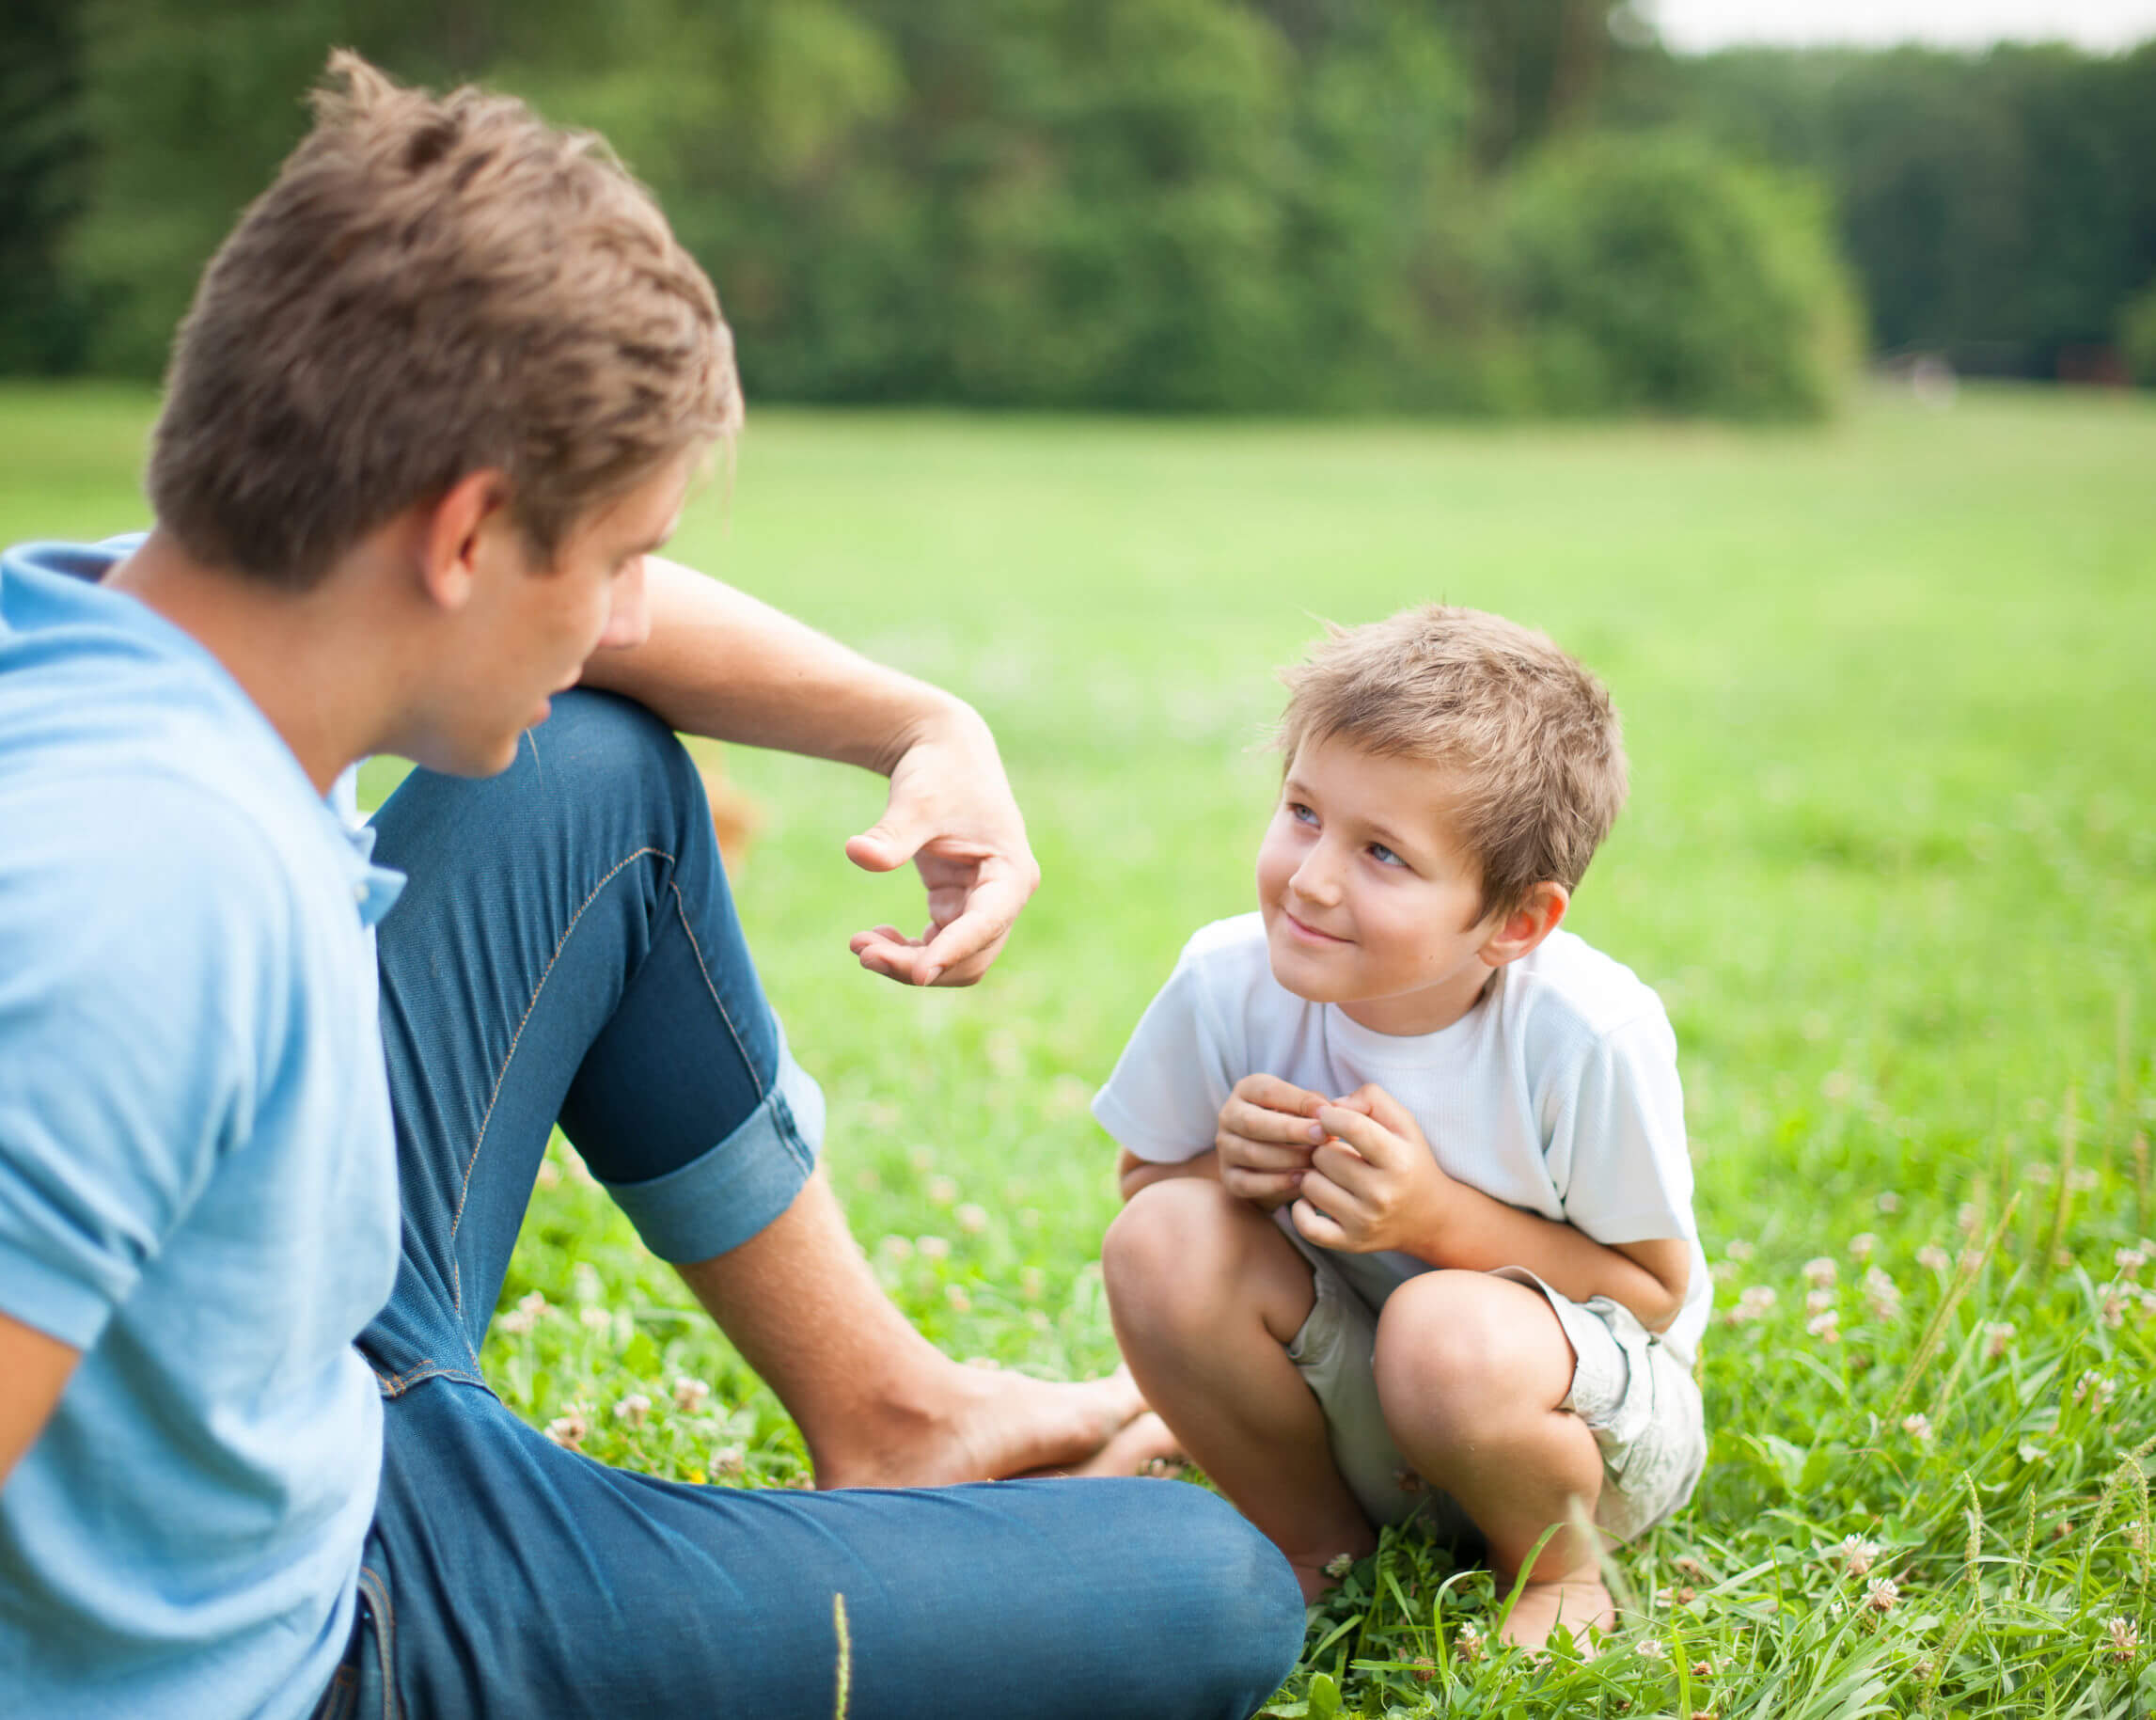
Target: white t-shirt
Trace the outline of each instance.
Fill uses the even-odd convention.
[[[1684,1304],[1662,1341],[1688,1366],[1707,1320],[1712,1288],[1692,1210],[1692,1183],[1673,1031],[1657,995],[1628,969],[1565,930],[1553,934],[1527,956],[1496,970],[1481,1000],[1453,1025],[1426,1035],[1385,1035],[1355,1023],[1336,1005],[1306,1002],[1273,979],[1261,915],[1252,913],[1205,925],[1188,940],[1171,977],[1148,1008],[1092,1110],[1103,1128],[1140,1160],[1180,1162],[1212,1148],[1220,1110],[1240,1078],[1261,1072],[1335,1097],[1375,1082],[1418,1120],[1443,1171],[1503,1202],[1571,1225],[1604,1245],[1678,1237],[1692,1243],[1692,1264]],[[1411,1254],[1334,1255],[1347,1275],[1377,1301],[1395,1283],[1430,1268]]]

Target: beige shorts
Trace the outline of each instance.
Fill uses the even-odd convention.
[[[1594,1519],[1615,1539],[1629,1539],[1673,1514],[1689,1500],[1704,1465],[1706,1443],[1701,1396],[1690,1373],[1627,1308],[1603,1296],[1576,1304],[1523,1268],[1507,1267],[1495,1273],[1537,1288],[1549,1301],[1576,1353],[1571,1387],[1558,1407],[1579,1413],[1600,1447],[1605,1478]],[[1327,1254],[1293,1239],[1313,1268],[1316,1302],[1287,1350],[1325,1412],[1333,1456],[1345,1480],[1374,1524],[1398,1523],[1419,1514],[1439,1538],[1457,1542],[1473,1533],[1456,1500],[1421,1481],[1394,1444],[1385,1423],[1373,1376],[1377,1311]]]

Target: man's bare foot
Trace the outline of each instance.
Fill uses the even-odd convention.
[[[869,1424],[847,1427],[843,1450],[813,1452],[819,1488],[934,1486],[1009,1477],[1034,1472],[1071,1474],[1131,1474],[1135,1469],[1095,1468],[1114,1449],[1131,1451],[1133,1464],[1157,1453],[1147,1421],[1155,1421],[1126,1368],[1095,1380],[1067,1383],[1040,1381],[1026,1375],[946,1363],[927,1403],[884,1404]]]
[[[1606,1633],[1615,1627],[1615,1610],[1610,1591],[1597,1577],[1527,1584],[1520,1593],[1499,1634],[1503,1641],[1528,1649],[1541,1649],[1561,1621],[1586,1655],[1594,1651],[1584,1633],[1591,1628]]]

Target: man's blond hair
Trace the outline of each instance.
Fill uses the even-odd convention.
[[[513,516],[538,556],[550,561],[572,523],[740,423],[731,337],[706,276],[677,242],[653,199],[593,134],[552,129],[518,101],[464,87],[443,97],[397,85],[352,52],[336,52],[313,101],[315,124],[213,258],[177,337],[149,467],[148,493],[161,523],[197,559],[295,589],[311,585],[366,532],[480,469],[502,470]]]
[[[1291,693],[1277,739],[1290,764],[1304,748],[1334,738],[1375,754],[1426,760],[1448,772],[1448,809],[1456,838],[1481,869],[1481,915],[1509,911],[1525,904],[1536,883],[1550,879],[1575,890],[1627,797],[1627,767],[1617,715],[1602,684],[1544,635],[1495,615],[1461,608],[1427,605],[1355,629],[1331,626],[1301,663],[1282,672]]]

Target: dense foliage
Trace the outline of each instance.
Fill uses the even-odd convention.
[[[203,259],[302,127],[302,92],[332,42],[349,41],[400,75],[433,83],[474,75],[529,95],[548,115],[599,127],[654,188],[716,279],[738,328],[750,391],[763,398],[1180,410],[1699,411],[1801,417],[1832,402],[1845,300],[1818,202],[1630,137],[1577,142],[1601,90],[1645,51],[1612,36],[1612,0],[633,0],[598,11],[554,3],[353,6],[342,0],[44,0],[53,23],[31,51],[44,134],[95,145],[92,170],[56,146],[26,175],[44,201],[8,229],[35,263],[0,277],[11,322],[44,333],[0,347],[11,368],[154,374]],[[1637,231],[1566,235],[1567,201],[1614,188]]]

